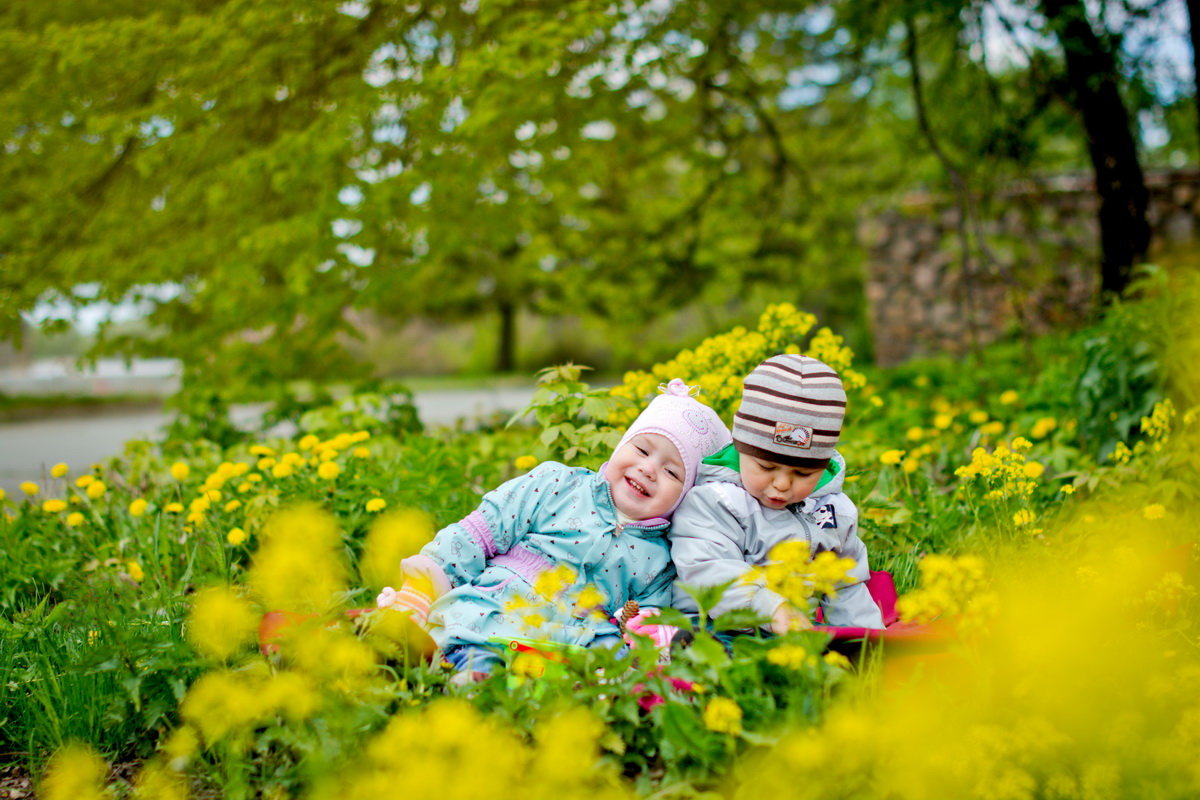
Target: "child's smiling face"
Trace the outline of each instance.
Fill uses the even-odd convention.
[[[739,471],[744,488],[762,505],[767,508],[780,509],[804,500],[814,491],[824,471],[824,467],[793,467],[739,452]]]
[[[604,476],[609,485],[616,508],[631,519],[641,520],[663,517],[673,509],[683,490],[685,472],[684,463],[677,448],[670,440],[660,434],[645,433],[636,435],[618,449],[605,467]]]

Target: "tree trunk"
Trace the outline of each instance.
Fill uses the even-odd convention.
[[[1150,234],[1147,218],[1148,195],[1127,110],[1118,91],[1116,60],[1111,48],[1095,33],[1087,19],[1083,0],[1041,0],[1041,6],[1064,52],[1071,103],[1082,117],[1100,202],[1099,215],[1102,254],[1101,269],[1101,292],[1107,298],[1122,292],[1130,283],[1133,265],[1143,259],[1148,249]]]
[[[1187,0],[1190,40],[1193,52],[1192,54],[1194,82],[1193,81],[1194,102],[1197,113],[1196,121],[1198,134],[1200,134],[1200,0]]]
[[[512,302],[505,300],[501,300],[498,305],[499,325],[496,358],[496,368],[498,372],[503,373],[513,372],[516,368],[515,348],[516,344],[516,328],[517,306]]]

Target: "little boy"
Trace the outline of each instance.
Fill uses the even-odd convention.
[[[834,596],[821,598],[826,624],[883,629],[882,616],[864,584],[870,575],[865,545],[857,535],[857,508],[842,491],[846,464],[836,449],[847,401],[840,377],[831,367],[809,356],[782,354],[763,361],[745,379],[743,397],[733,423],[733,443],[703,461],[695,487],[676,510],[670,535],[671,553],[679,575],[673,605],[686,612],[697,612],[694,600],[677,586],[710,586],[734,581],[715,608],[707,610],[714,616],[737,609],[750,609],[769,621],[769,629],[777,634],[811,625],[805,613],[760,583],[737,581],[754,566],[764,565],[772,548],[783,541],[804,539],[814,554],[828,549],[855,562],[849,576],[855,581],[839,588]]]

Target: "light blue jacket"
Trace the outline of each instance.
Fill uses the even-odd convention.
[[[490,637],[526,637],[584,646],[620,644],[619,630],[611,620],[629,599],[647,608],[669,606],[675,574],[665,536],[669,521],[662,519],[632,522],[620,528],[609,486],[600,473],[548,461],[486,494],[479,507],[464,519],[443,529],[420,552],[441,566],[453,587],[432,605],[430,634],[443,650],[462,645],[486,645]],[[532,590],[537,576],[563,563],[576,573],[575,583],[563,593],[568,602],[551,603]],[[589,583],[605,597],[599,609],[578,609],[572,600]],[[531,628],[519,608],[537,612],[546,622]]]

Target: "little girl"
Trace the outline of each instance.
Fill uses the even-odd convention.
[[[490,641],[494,637],[528,636],[572,645],[617,646],[621,637],[613,618],[630,599],[647,608],[669,605],[675,575],[665,534],[672,513],[695,481],[700,460],[727,445],[731,437],[716,413],[690,396],[690,388],[675,378],[626,431],[611,457],[597,472],[549,461],[485,494],[479,507],[464,519],[441,530],[418,554],[402,561],[405,582],[399,591],[384,589],[377,604],[411,612],[413,620],[427,629],[444,656],[459,672],[458,681],[481,679],[501,663],[500,648]],[[557,581],[557,595],[586,598],[572,608],[546,601],[544,586]],[[538,613],[521,620],[512,610],[535,607]],[[531,631],[528,620],[539,617],[544,621]],[[534,590],[541,578],[543,593]]]

